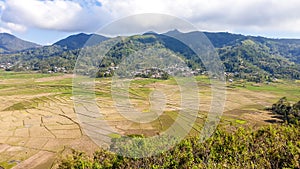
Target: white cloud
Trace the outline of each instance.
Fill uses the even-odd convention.
[[[2,19],[3,21],[31,27],[35,27],[45,29],[59,30],[66,31],[82,31],[95,28],[92,25],[96,26],[103,21],[103,14],[99,6],[85,7],[76,2],[64,0],[43,1],[35,0],[6,0],[6,7],[2,15]]]
[[[10,30],[20,32],[25,32],[27,29],[25,26],[9,22],[8,22],[4,24],[6,25],[6,27]]]
[[[34,27],[38,28],[65,31],[84,31],[95,30],[101,26],[108,23],[113,20],[135,14],[148,13],[159,13],[173,15],[187,20],[198,26],[201,29],[212,31],[233,31],[237,30],[247,32],[255,31],[258,32],[266,32],[270,31],[275,32],[296,32],[300,33],[300,0],[287,0],[283,1],[275,0],[252,0],[248,1],[230,0],[174,0],[81,0],[7,0],[5,4],[0,3],[0,6],[3,12],[2,17],[2,21],[11,23],[10,26],[6,24],[6,29],[10,29],[16,31],[24,31],[26,27]]]
[[[4,1],[0,1],[0,9],[2,12],[5,8],[5,2]]]
[[[8,29],[1,27],[0,28],[0,33],[11,33],[9,34],[13,33]]]
[[[151,12],[168,14],[180,17],[186,19],[196,25],[201,29],[212,30],[210,31],[219,30],[227,30],[231,31],[236,30],[241,30],[250,31],[254,29],[258,31],[266,32],[270,30],[275,31],[285,31],[300,32],[300,22],[299,24],[300,16],[300,1],[296,0],[276,1],[278,0],[252,0],[248,1],[230,0],[191,0],[187,1],[177,0],[150,0],[152,1],[144,0],[98,0],[103,4],[103,8],[110,12],[114,18],[147,12]]]

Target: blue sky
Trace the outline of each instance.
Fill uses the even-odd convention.
[[[135,14],[150,13],[158,13],[172,15],[186,20],[197,26],[199,30],[210,31],[214,32],[218,31],[222,31],[252,35],[256,35],[279,38],[300,38],[300,0],[287,0],[283,1],[277,0],[251,0],[247,1],[235,0],[163,0],[0,0],[0,13],[1,17],[0,24],[0,32],[7,32],[15,35],[23,39],[35,42],[41,44],[51,44],[64,37],[81,32],[89,33],[93,33],[103,26],[111,22],[123,17]]]

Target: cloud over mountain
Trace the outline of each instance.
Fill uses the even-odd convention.
[[[275,0],[256,0],[248,1],[226,0],[212,0],[208,1],[204,0],[189,0],[185,1],[177,0],[107,0],[24,0],[7,0],[0,3],[2,16],[2,22],[6,22],[6,24],[1,24],[2,29],[13,30],[7,23],[13,24],[17,28],[13,31],[24,31],[27,27],[31,27],[54,30],[75,32],[76,31],[94,31],[113,20],[134,14],[147,13],[159,13],[173,15],[187,20],[198,26],[201,29],[215,31],[266,32],[285,32],[300,33],[300,9],[300,1],[296,0],[277,1]]]
[[[83,6],[79,3],[75,1],[53,0],[54,1],[22,0],[7,0],[3,11],[2,18],[4,22],[12,23],[25,26],[26,27],[35,27],[43,29],[59,30],[64,31],[83,31],[95,28],[100,25],[105,21],[104,13],[100,6]]]
[[[112,16],[118,17],[126,15],[135,14],[146,12],[151,12],[164,13],[184,18],[190,21],[200,27],[211,29],[223,30],[226,29],[232,30],[233,29],[245,29],[263,31],[287,31],[300,32],[298,28],[300,25],[300,1],[294,0],[281,1],[271,0],[256,0],[248,1],[226,0],[212,0],[208,1],[202,0],[191,0],[187,1],[175,0],[163,0],[165,1],[157,0],[148,1],[142,0],[116,0],[112,1],[108,0],[101,0],[103,7],[110,11]]]

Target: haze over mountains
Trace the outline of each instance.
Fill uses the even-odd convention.
[[[216,49],[225,67],[226,71],[234,74],[241,78],[245,78],[256,81],[257,79],[283,78],[291,78],[300,79],[300,39],[274,39],[262,37],[246,36],[238,34],[233,34],[225,32],[214,33],[210,32],[203,32],[211,42]],[[16,38],[15,36],[7,34],[0,34],[0,45],[1,49],[0,62],[3,64],[9,62],[16,67],[11,66],[11,70],[16,70],[17,66],[21,71],[25,64],[28,70],[39,70],[45,72],[52,70],[56,67],[62,67],[70,72],[73,69],[78,53],[82,47],[87,46],[92,48],[110,39],[110,38],[95,34],[88,35],[81,32],[80,34],[72,35],[49,46],[42,46]],[[110,55],[103,67],[107,67],[112,63],[118,64],[118,61],[132,52],[138,50],[133,44],[140,44],[140,46],[160,44],[161,48],[181,55],[187,63],[193,69],[203,69],[200,59],[186,46],[179,41],[171,37],[191,38],[189,40],[198,40],[192,38],[203,33],[199,32],[194,32],[182,33],[177,30],[173,30],[163,34],[158,34],[154,32],[149,32],[142,35],[137,35],[128,38],[117,46]]]

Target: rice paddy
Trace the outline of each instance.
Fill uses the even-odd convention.
[[[9,72],[0,71],[0,166],[7,168],[42,168],[55,168],[56,161],[62,156],[69,153],[71,149],[75,149],[92,153],[97,149],[97,145],[90,139],[82,128],[81,122],[74,110],[74,105],[72,91],[72,75],[27,73]],[[173,79],[168,80],[138,79],[133,80],[130,84],[129,91],[129,98],[133,108],[145,114],[150,113],[154,106],[151,101],[150,97],[157,98],[154,91],[162,92],[166,100],[162,112],[155,117],[158,117],[146,123],[141,123],[127,119],[119,113],[111,94],[111,78],[95,79],[95,93],[97,105],[104,119],[115,132],[111,132],[106,135],[107,139],[119,137],[120,135],[137,134],[142,134],[146,136],[152,136],[158,134],[167,130],[179,116],[181,105],[180,94],[180,90]],[[255,85],[249,82],[236,82],[227,84],[225,108],[220,125],[248,125],[253,126],[268,125],[270,120],[274,119],[272,114],[264,110],[266,107],[270,106],[281,97],[285,96],[294,101],[300,100],[300,82],[281,81],[276,83]],[[200,109],[192,128],[191,133],[195,134],[201,129],[209,111],[212,99],[209,78],[202,76],[196,77],[199,89],[199,105]]]

